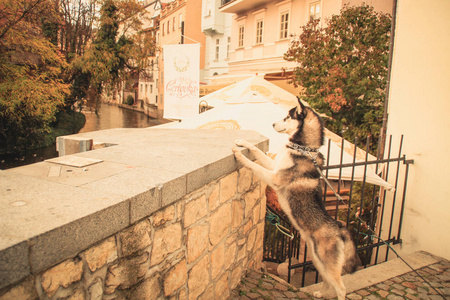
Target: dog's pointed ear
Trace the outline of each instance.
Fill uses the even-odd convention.
[[[297,113],[300,114],[303,112],[305,107],[302,102],[300,98],[300,97],[297,96],[298,101],[297,108]]]

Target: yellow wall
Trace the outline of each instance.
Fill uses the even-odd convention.
[[[395,139],[404,133],[404,152],[409,159],[414,159],[409,178],[402,237],[403,241],[402,251],[408,252],[423,250],[450,260],[450,175],[450,75],[450,0],[398,0],[397,22],[389,104],[388,134],[392,134]]]
[[[206,38],[205,34],[201,31],[201,25],[202,9],[201,11],[202,4],[202,0],[187,0],[186,12],[185,29],[185,34],[186,38],[184,40],[184,44],[194,44],[201,43],[200,52],[200,68],[202,71],[205,67],[205,52]]]

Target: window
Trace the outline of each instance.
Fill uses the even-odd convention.
[[[170,32],[170,20],[168,20],[167,25],[167,34],[171,33]]]
[[[179,24],[179,28],[183,27],[182,26],[183,19],[182,18],[182,14],[179,14],[178,20]]]
[[[176,31],[176,17],[173,17],[173,27],[172,31]]]
[[[281,14],[280,25],[280,39],[286,39],[288,36],[288,32],[289,16],[289,12],[285,12]]]
[[[150,84],[150,93],[153,93],[153,86],[154,85]]]
[[[216,43],[215,56],[215,60],[219,60],[220,48],[220,40],[218,39],[216,39]]]
[[[163,23],[162,26],[162,34],[164,37],[165,33],[165,23]]]
[[[147,94],[147,92],[148,84],[145,84],[145,94]]]
[[[244,43],[244,26],[242,25],[240,26],[239,26],[238,43],[238,47],[243,47]]]
[[[263,20],[258,20],[256,26],[256,44],[262,44],[263,40]]]
[[[321,18],[320,17],[320,10],[321,10],[320,6],[320,2],[314,2],[309,5],[309,20],[313,20]]]
[[[231,42],[231,37],[228,37],[227,40],[227,52],[226,57],[227,59],[230,58]]]

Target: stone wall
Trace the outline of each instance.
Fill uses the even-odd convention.
[[[244,168],[215,180],[161,209],[77,254],[37,274],[29,276],[17,284],[0,290],[0,299],[189,299],[226,299],[248,269],[260,269],[262,264],[265,205],[264,184],[252,175],[251,171]]]

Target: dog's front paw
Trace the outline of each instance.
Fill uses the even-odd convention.
[[[237,146],[244,147],[248,148],[252,146],[251,145],[248,141],[241,139],[237,139],[239,140],[235,140],[235,143]]]
[[[244,157],[242,153],[241,154],[241,150],[236,147],[233,147],[232,150],[234,153],[234,157],[235,155],[236,160],[242,163],[243,157]]]
[[[322,298],[324,297],[321,291],[316,291],[314,292],[313,293],[313,297],[318,298]]]

